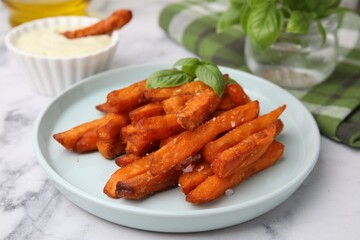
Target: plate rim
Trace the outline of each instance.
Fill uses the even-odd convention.
[[[247,208],[272,198],[291,189],[295,185],[304,181],[314,167],[318,160],[320,152],[320,134],[319,129],[312,115],[301,102],[301,101],[282,88],[273,83],[255,75],[234,68],[219,66],[221,70],[227,70],[239,72],[250,80],[254,79],[272,87],[276,88],[288,97],[301,104],[302,109],[306,114],[313,131],[309,131],[313,136],[315,145],[314,147],[315,151],[312,156],[313,160],[293,178],[281,187],[272,192],[252,200],[238,204],[203,209],[199,208],[192,211],[165,211],[145,209],[137,206],[123,205],[114,202],[106,201],[82,190],[61,177],[48,163],[42,153],[38,143],[39,132],[41,123],[48,110],[67,93],[72,91],[82,85],[90,84],[90,82],[96,81],[99,76],[105,76],[124,71],[136,68],[153,67],[155,68],[172,66],[172,64],[166,63],[147,63],[145,64],[139,64],[116,68],[90,76],[66,89],[53,99],[42,111],[38,116],[34,124],[32,138],[33,147],[37,161],[44,169],[50,179],[70,192],[101,206],[123,211],[133,214],[137,214],[162,217],[176,217],[174,218],[191,217],[205,215],[215,215],[219,213],[226,213]],[[59,189],[63,195],[65,194]],[[78,205],[72,201],[74,204]]]

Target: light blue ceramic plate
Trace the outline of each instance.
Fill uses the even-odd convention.
[[[152,73],[160,69],[170,68],[170,65],[142,65],[113,70],[93,76],[67,90],[57,97],[38,118],[35,126],[33,143],[37,159],[59,190],[74,203],[85,210],[99,217],[118,224],[140,229],[165,232],[192,232],[216,229],[235,225],[256,217],[272,209],[288,198],[300,185],[314,167],[319,155],[319,131],[315,122],[311,115],[298,100],[281,88],[267,81],[247,73],[228,68],[221,68],[223,73],[228,73],[242,85],[253,100],[260,100],[261,114],[271,111],[282,104],[287,104],[287,108],[281,117],[285,125],[284,130],[278,138],[285,146],[285,155],[274,166],[258,174],[236,187],[232,196],[224,196],[217,200],[208,204],[197,206],[187,203],[183,195],[179,189],[174,189],[159,193],[141,201],[133,201],[122,199],[115,200],[107,197],[102,191],[105,184],[113,172],[118,168],[113,161],[106,160],[97,153],[83,154],[77,154],[67,151],[52,139],[52,135],[77,125],[100,117],[102,114],[95,109],[96,105],[105,101],[107,93],[112,90],[124,87],[136,81],[144,79]]]

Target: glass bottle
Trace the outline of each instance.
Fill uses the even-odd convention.
[[[11,26],[16,26],[23,23],[36,19],[47,17],[57,16],[72,15],[86,15],[86,11],[88,6],[89,0],[2,0],[5,5],[10,11],[10,22]]]
[[[322,20],[322,24],[326,30],[326,41],[322,45],[322,36],[317,26],[316,22],[312,22],[307,34],[297,34],[282,32],[280,36],[277,40],[268,50],[264,51],[257,49],[247,37],[245,44],[245,56],[246,62],[250,70],[255,74],[271,81],[283,87],[300,89],[309,88],[323,81],[332,73],[336,66],[337,58],[337,33],[338,19],[337,15],[332,15]]]

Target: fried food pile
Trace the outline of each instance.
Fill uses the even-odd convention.
[[[114,159],[119,168],[109,178],[104,187],[104,193],[113,198],[142,199],[159,191],[178,186],[186,196],[186,201],[195,204],[210,202],[248,178],[272,165],[283,155],[284,145],[274,138],[283,130],[283,124],[279,117],[286,107],[285,105],[259,117],[259,102],[250,98],[239,84],[227,82],[225,91],[221,97],[201,81],[194,81],[180,86],[146,89],[146,79],[121,89],[108,93],[106,101],[95,108],[104,113],[103,117],[80,125],[64,132],[53,134],[54,138],[67,149],[79,153],[98,151],[105,159]]]

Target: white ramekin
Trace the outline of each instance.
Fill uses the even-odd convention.
[[[22,34],[29,31],[57,26],[87,26],[100,20],[96,18],[73,16],[67,17],[58,17],[46,18],[26,23],[12,29],[5,37],[5,43],[8,49],[13,55],[24,71],[24,76],[27,76],[32,87],[37,93],[48,96],[55,96],[73,84],[91,75],[105,70],[109,67],[118,43],[118,34],[115,32],[111,35],[112,39],[111,44],[105,48],[95,53],[84,55],[77,57],[50,57],[33,55],[22,51],[16,48],[14,44],[17,38]]]

